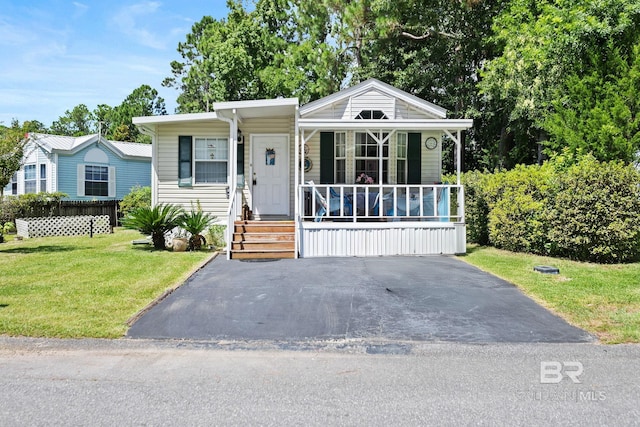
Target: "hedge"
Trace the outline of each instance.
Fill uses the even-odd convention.
[[[518,166],[512,170],[492,173],[469,172],[463,175],[462,182],[465,186],[467,238],[472,243],[487,244],[517,252],[526,252],[603,263],[631,262],[640,259],[640,172],[632,166],[617,162],[600,162],[588,155],[572,165],[566,165],[560,161],[551,161],[542,166]]]

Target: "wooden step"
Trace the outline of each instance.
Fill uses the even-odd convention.
[[[276,241],[278,240],[270,241],[263,240],[261,241],[248,241],[232,242],[232,250],[259,250],[263,251],[280,250],[289,250],[293,251],[295,248],[295,242],[291,241]]]
[[[295,225],[293,221],[236,221],[234,225],[233,241],[231,245],[231,259],[264,259],[295,258]]]
[[[240,232],[238,233],[234,233],[233,240],[234,242],[247,241],[264,241],[262,240],[270,241],[274,240],[283,241],[295,241],[295,236],[293,232],[279,233],[270,233],[266,232],[262,233],[244,232]]]
[[[232,259],[291,259],[295,258],[294,251],[287,250],[278,252],[276,251],[267,252],[259,251],[242,251],[232,252]]]
[[[235,223],[234,230],[237,233],[257,233],[290,232],[295,232],[296,227],[293,221],[279,221],[275,222],[267,221],[258,221],[252,222],[242,221]]]

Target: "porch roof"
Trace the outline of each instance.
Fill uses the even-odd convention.
[[[367,129],[384,130],[445,130],[454,131],[470,129],[473,125],[473,120],[469,119],[445,119],[411,120],[389,120],[385,119],[375,120],[358,120],[314,119],[300,119],[298,122],[299,128],[305,130],[363,130]]]

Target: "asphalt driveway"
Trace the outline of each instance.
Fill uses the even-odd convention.
[[[354,258],[320,258],[261,262],[229,261],[220,255],[194,275],[182,286],[140,318],[126,333],[131,338],[166,338],[208,340],[255,340],[366,339],[471,342],[591,342],[595,339],[583,330],[574,327],[534,302],[511,284],[477,269],[454,257],[445,256]]]

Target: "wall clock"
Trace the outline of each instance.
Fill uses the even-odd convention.
[[[432,150],[436,148],[438,144],[437,139],[433,137],[428,137],[425,141],[425,148]]]

